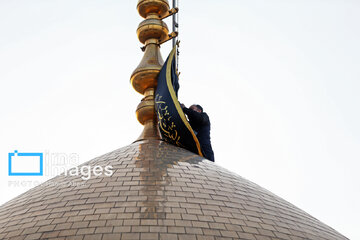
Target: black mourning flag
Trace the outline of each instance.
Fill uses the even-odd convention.
[[[163,140],[170,143],[186,149],[202,156],[200,144],[195,134],[186,118],[184,113],[177,98],[177,92],[179,88],[178,79],[175,62],[176,47],[174,47],[161,70],[158,77],[158,83],[155,95],[155,107],[157,114],[160,132]]]

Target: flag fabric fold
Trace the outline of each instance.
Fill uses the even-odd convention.
[[[183,111],[177,97],[177,93],[179,88],[178,77],[176,70],[175,57],[176,51],[176,47],[174,47],[163,66],[158,77],[158,83],[155,95],[155,109],[157,114],[160,133],[163,140],[172,144],[186,149],[202,156],[201,148],[200,144]]]

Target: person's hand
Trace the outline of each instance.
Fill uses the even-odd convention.
[[[181,108],[185,108],[186,106],[185,105],[181,103],[181,105],[180,103]]]

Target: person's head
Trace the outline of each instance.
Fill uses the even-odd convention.
[[[190,106],[190,109],[197,112],[202,113],[203,111],[203,109],[200,105],[194,104]]]

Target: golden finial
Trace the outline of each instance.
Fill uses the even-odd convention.
[[[179,10],[169,8],[169,4],[167,0],[138,0],[137,9],[139,13],[145,20],[140,23],[137,30],[137,35],[140,42],[145,46],[141,49],[144,51],[144,55],[140,63],[131,76],[131,83],[135,90],[144,96],[136,110],[137,119],[144,127],[144,129],[138,140],[149,139],[160,139],[157,123],[157,119],[155,111],[154,95],[157,84],[157,77],[164,63],[160,51],[160,45],[165,42],[177,36],[177,33],[171,33],[170,35],[166,23],[161,20],[176,13]]]

